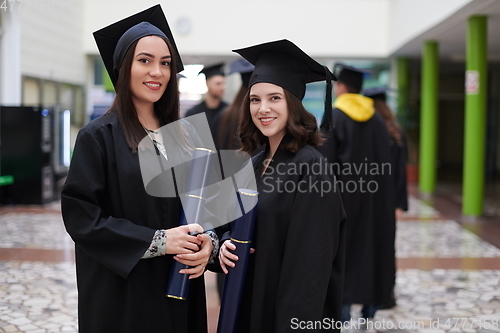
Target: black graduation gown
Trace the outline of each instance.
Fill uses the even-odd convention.
[[[400,208],[404,211],[408,211],[408,199],[407,186],[406,163],[406,140],[404,134],[401,132],[402,139],[403,143],[402,145],[398,145],[395,140],[391,137],[390,141],[393,160],[393,166],[396,190],[396,196],[395,200],[396,208]]]
[[[78,297],[79,333],[140,332],[207,332],[205,289],[203,276],[191,281],[188,300],[182,301],[165,297],[167,281],[173,259],[168,255],[147,259],[140,259],[148,248],[157,229],[166,229],[178,226],[181,210],[181,204],[179,198],[159,198],[148,195],[145,191],[140,171],[138,154],[131,151],[127,144],[115,114],[107,114],[86,125],[78,134],[70,169],[61,197],[63,219],[67,230],[75,242]]]
[[[324,158],[319,152],[307,144],[294,154],[279,147],[264,176],[260,178],[261,167],[266,151],[259,153],[253,159],[259,194],[257,217],[253,241],[256,251],[250,258],[240,315],[238,332],[294,332],[294,317],[299,321],[324,320],[340,320],[344,262],[344,237],[345,215],[339,193],[332,190],[322,195],[319,187],[322,182],[334,182],[334,176],[323,172],[315,174],[306,170],[315,164],[320,165]],[[309,184],[317,182],[318,191],[309,190]],[[299,191],[296,186],[302,181],[304,186]]]
[[[389,144],[389,135],[382,117],[375,113],[368,121],[356,122],[336,107],[332,112],[335,127],[330,133],[326,144],[317,148],[329,159],[337,177],[347,218],[346,247],[346,263],[344,296],[344,304],[386,304],[390,302],[394,284],[395,264],[395,189],[392,166],[391,148]],[[376,164],[378,171],[374,169]]]
[[[207,119],[216,147],[218,147],[217,143],[218,143],[217,137],[219,129],[218,123],[220,122],[220,117],[221,115],[228,105],[226,102],[222,101],[217,108],[211,109],[206,106],[205,101],[203,101],[196,105],[186,112],[185,117],[195,115],[200,113],[205,112]]]

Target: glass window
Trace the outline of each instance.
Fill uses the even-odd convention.
[[[28,78],[24,78],[23,83],[23,93],[22,91],[23,99],[23,105],[30,106],[36,106],[40,105],[41,101],[40,100],[40,85],[38,80],[36,79]]]
[[[43,83],[42,96],[42,104],[44,107],[48,107],[56,105],[58,101],[57,90],[57,83],[48,81],[44,81]]]

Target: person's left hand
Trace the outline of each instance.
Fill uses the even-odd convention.
[[[183,269],[178,272],[184,274],[190,274],[189,279],[193,279],[198,277],[202,275],[209,260],[212,253],[213,249],[212,241],[208,235],[203,233],[196,236],[201,242],[201,247],[199,251],[195,253],[189,254],[179,254],[173,257],[174,259],[181,263],[192,267],[187,269]]]

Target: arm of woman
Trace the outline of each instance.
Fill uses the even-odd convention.
[[[149,247],[141,259],[146,259],[167,254],[182,254],[196,252],[198,251],[201,244],[201,241],[194,236],[188,234],[193,231],[200,232],[202,231],[202,227],[196,224],[191,224],[165,230],[157,230]],[[167,236],[168,235],[169,240],[167,243]]]

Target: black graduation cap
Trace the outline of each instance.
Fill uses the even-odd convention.
[[[356,68],[342,64],[335,64],[333,71],[337,75],[339,83],[340,81],[360,91],[362,87],[363,83],[363,79],[364,75],[369,73],[368,71]],[[337,67],[340,69],[336,72]]]
[[[362,90],[362,94],[375,100],[381,100],[386,101],[386,93],[392,90],[392,89],[385,86],[381,86],[383,87],[378,87],[366,89]]]
[[[161,36],[167,38],[175,50],[178,56],[177,61],[178,65],[176,70],[179,72],[183,70],[183,65],[172,34],[165,16],[160,5],[156,5],[152,7],[112,24],[93,33],[96,42],[107,71],[114,85],[116,85],[119,69],[126,53],[129,48],[134,42],[143,37],[152,35]]]
[[[256,83],[262,82],[275,84],[287,90],[301,100],[302,100],[305,94],[307,83],[319,81],[327,81],[325,104],[325,111],[321,127],[333,128],[331,110],[331,80],[337,80],[327,67],[322,65],[313,59],[293,43],[288,40],[284,39],[261,44],[241,49],[233,50],[255,66],[249,82],[249,87]]]
[[[241,58],[231,63],[230,66],[229,74],[236,73],[240,73],[243,86],[248,87],[249,82],[252,72],[253,71],[255,66],[252,64],[247,60],[243,58]]]
[[[205,66],[199,73],[200,74],[205,74],[206,79],[208,79],[213,76],[218,75],[225,76],[223,69],[224,63],[221,63],[217,64],[209,66]]]

